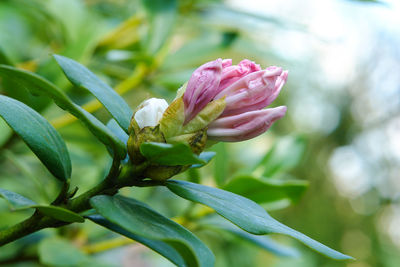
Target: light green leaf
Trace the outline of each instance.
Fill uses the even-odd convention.
[[[61,181],[66,180],[70,178],[71,174],[71,162],[67,148],[63,140],[57,131],[38,113],[29,107],[22,103],[6,96],[0,95],[0,115],[6,122],[23,140],[52,174]]]
[[[50,266],[76,266],[88,259],[87,256],[76,247],[72,245],[72,243],[65,239],[57,237],[53,237],[42,240],[39,244],[38,248],[38,252],[39,258],[41,263]]]
[[[135,234],[120,227],[116,224],[110,222],[103,217],[99,215],[92,215],[87,218],[102,226],[136,241],[143,244],[153,250],[169,260],[178,266],[187,266],[184,260],[177,250],[172,246],[165,242],[158,240],[149,239],[139,235]]]
[[[103,124],[91,114],[79,106],[73,103],[67,96],[67,95],[53,84],[36,74],[5,65],[0,65],[0,76],[12,79],[22,85],[34,95],[44,95],[53,99],[58,106],[63,109],[66,110],[79,119],[102,143],[110,148],[113,152],[113,154],[122,159],[126,154],[126,146]]]
[[[145,157],[150,161],[161,165],[172,166],[184,165],[199,164],[205,164],[205,161],[201,160],[198,156],[194,154],[188,146],[182,143],[174,144],[159,143],[151,142],[141,144],[140,149],[141,154]]]
[[[79,63],[69,58],[58,55],[54,55],[54,57],[70,82],[76,86],[83,88],[91,92],[106,108],[124,130],[127,134],[133,112],[123,98],[108,85],[101,80],[88,69]]]
[[[59,207],[55,206],[35,205],[31,207],[33,207],[37,208],[43,214],[53,218],[59,220],[66,222],[84,222],[84,218],[78,214],[69,210]]]
[[[310,238],[303,234],[288,227],[272,218],[263,208],[251,200],[227,191],[188,182],[171,180],[167,182],[167,187],[174,193],[183,198],[206,205],[212,208],[219,214],[244,230],[252,234],[261,235],[273,233],[278,233],[290,236],[302,242],[309,247],[326,256],[339,260],[352,259],[352,257],[345,255],[330,248]]]
[[[36,204],[35,202],[18,194],[14,192],[3,189],[0,188],[0,197],[4,198],[9,203],[13,210],[14,209],[23,209],[27,207],[31,207],[31,206]]]
[[[224,190],[229,191],[233,193],[241,195],[252,200],[257,203],[269,203],[283,200],[287,199],[291,202],[297,202],[308,187],[308,183],[306,181],[298,180],[281,180],[273,179],[263,180],[257,179],[253,177],[244,175],[233,179],[227,184],[223,188]]]
[[[149,54],[153,54],[159,50],[163,45],[166,41],[171,33],[176,20],[177,12],[177,0],[142,0],[143,5],[145,8],[148,17],[149,23],[149,28],[147,32],[147,37],[145,43],[145,49]]]
[[[200,240],[187,230],[180,225],[165,217],[153,210],[145,204],[136,200],[120,196],[108,196],[102,195],[91,198],[90,203],[98,212],[108,220],[113,223],[134,234],[148,239],[157,240],[164,242],[171,246],[180,253],[185,262],[186,266],[202,266],[206,267],[214,265],[214,257],[212,253]]]
[[[265,156],[257,166],[263,170],[263,177],[270,177],[278,173],[284,172],[289,170],[293,168],[298,165],[301,160],[305,150],[306,146],[305,139],[301,137],[297,136],[290,136],[283,138],[276,143]]]
[[[214,179],[218,186],[221,187],[229,177],[226,176],[228,176],[229,164],[228,165],[229,154],[227,151],[227,146],[225,143],[221,142],[212,147],[212,150],[216,152],[216,157],[214,163],[213,174],[214,172]]]
[[[207,164],[215,157],[216,153],[212,151],[205,151],[207,152],[202,152],[198,157],[199,159],[204,161],[204,164],[195,164],[190,167],[192,168],[199,168],[205,166]]]

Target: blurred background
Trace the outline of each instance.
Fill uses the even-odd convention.
[[[329,246],[354,257],[358,261],[338,262],[319,255],[293,240],[279,236],[274,239],[300,252],[300,256],[292,258],[259,248],[255,245],[228,234],[217,235],[199,227],[192,230],[213,250],[217,260],[216,266],[347,266],[351,267],[400,266],[400,2],[395,0],[378,1],[334,0],[279,1],[275,0],[179,0],[173,1],[89,0],[1,0],[0,5],[0,62],[38,73],[63,89],[77,103],[82,105],[106,123],[110,117],[85,91],[70,85],[51,57],[52,52],[68,56],[84,64],[119,92],[133,108],[148,97],[161,97],[171,101],[179,87],[186,82],[196,67],[215,58],[232,58],[235,64],[245,57],[264,66],[277,65],[289,70],[289,80],[274,105],[287,105],[288,113],[265,134],[250,141],[217,145],[211,148],[219,154],[207,167],[179,175],[182,179],[199,180],[206,184],[224,187],[236,176],[243,174],[269,179],[299,179],[309,184],[307,190],[264,203],[271,216]],[[73,225],[56,230],[46,230],[0,249],[0,266],[43,266],[37,244],[50,235],[58,235],[63,237],[104,266],[172,266],[169,262],[146,248],[113,235],[89,222],[82,225]],[[36,109],[52,123],[66,140],[73,162],[73,183],[83,191],[96,183],[104,175],[109,159],[105,149],[83,126],[54,105],[49,99],[30,95],[27,90],[11,80],[0,77],[0,93],[16,98]],[[49,203],[55,196],[59,186],[23,143],[14,135],[4,122],[0,120],[0,187],[20,193],[40,203]],[[124,193],[150,202],[152,207],[170,217],[176,216],[186,209],[187,203],[182,203],[163,189],[123,189]],[[28,216],[29,212],[10,212],[5,201],[0,199],[0,228],[8,227]]]

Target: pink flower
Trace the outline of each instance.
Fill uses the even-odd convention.
[[[247,60],[248,59],[243,60],[237,65],[232,66],[232,59],[217,59],[217,60],[206,63],[194,71],[187,85],[183,98],[185,109],[185,124],[195,117],[218,93],[248,74],[260,70],[260,66],[251,61]]]
[[[269,129],[272,123],[284,116],[287,108],[284,106],[279,106],[281,107],[245,112],[246,113],[231,116],[221,117],[210,124],[207,133],[209,139],[228,142],[243,141],[253,138],[263,133]]]
[[[271,109],[263,109],[275,100],[286,81],[288,76],[288,72],[279,67],[272,66],[262,71],[260,66],[246,59],[241,61],[238,65],[232,65],[231,59],[217,59],[216,61],[208,62],[197,69],[193,74],[189,81],[183,97],[185,113],[185,124],[194,118],[209,102],[225,97],[226,106],[223,112],[215,121],[208,125],[208,129],[207,133],[210,139],[225,141],[238,141],[250,139],[266,131],[274,121],[284,116],[286,109],[284,106]]]

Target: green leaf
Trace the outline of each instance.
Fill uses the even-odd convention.
[[[29,107],[22,103],[6,96],[0,95],[0,115],[6,122],[23,140],[52,174],[61,181],[69,179],[71,175],[71,162],[67,148],[63,140],[57,131],[38,113]]]
[[[134,234],[145,238],[164,242],[171,246],[180,253],[185,262],[186,266],[213,266],[214,262],[214,257],[211,251],[195,236],[190,232],[178,224],[158,213],[145,204],[136,200],[120,196],[108,196],[102,195],[91,198],[90,203],[100,214],[113,223]]]
[[[129,137],[125,132],[118,124],[114,119],[112,119],[106,124],[107,128],[109,128],[113,134],[125,144],[127,144]]]
[[[310,238],[305,235],[286,226],[272,218],[263,208],[251,200],[227,191],[188,182],[171,180],[167,182],[167,187],[174,193],[183,198],[206,205],[212,208],[219,214],[244,230],[252,234],[261,235],[273,233],[278,233],[290,236],[300,241],[311,248],[324,255],[339,260],[352,259],[352,257],[345,255],[330,248]]]
[[[4,198],[9,203],[13,210],[14,209],[23,209],[31,207],[31,206],[36,204],[35,202],[29,199],[14,192],[3,189],[0,188],[0,197]]]
[[[236,194],[241,195],[252,200],[257,203],[269,203],[284,200],[288,200],[291,202],[297,202],[308,187],[308,183],[306,181],[298,180],[280,180],[274,179],[262,180],[249,176],[240,176],[235,178],[223,187],[224,190],[229,191]]]
[[[35,205],[31,207],[33,207],[37,208],[43,214],[53,218],[59,220],[66,222],[84,222],[84,218],[78,214],[69,210],[59,207],[55,206]]]
[[[47,205],[42,205],[38,204],[33,201],[18,194],[4,189],[0,189],[0,196],[7,200],[13,210],[22,210],[31,208],[35,208],[44,214],[55,219],[67,222],[84,222],[84,218],[78,214],[66,209],[60,207]]]
[[[263,168],[263,176],[270,177],[280,172],[284,172],[289,170],[298,165],[304,153],[306,146],[305,139],[298,136],[294,137],[290,136],[281,139],[277,142],[265,156],[257,166]]]
[[[145,43],[145,49],[149,54],[153,54],[159,50],[163,45],[166,41],[171,33],[176,20],[177,12],[177,0],[141,0],[148,16],[149,24],[149,28],[147,32],[147,37]]]
[[[229,166],[228,162],[229,156],[227,152],[227,146],[225,143],[221,142],[215,145],[214,145],[212,149],[216,152],[216,159],[215,157],[213,172],[214,170],[214,179],[217,184],[219,187],[223,185],[227,179]]]
[[[71,83],[78,87],[84,88],[92,93],[106,108],[124,130],[127,134],[133,112],[123,98],[108,85],[101,80],[88,69],[79,63],[69,58],[58,55],[53,56]]]
[[[96,223],[105,227],[106,228],[125,236],[138,242],[143,244],[149,248],[153,250],[169,260],[178,266],[187,266],[184,260],[177,250],[174,247],[163,241],[146,238],[126,230],[111,222],[107,220],[103,217],[99,215],[92,215],[87,217]]]
[[[72,245],[72,243],[65,239],[57,237],[53,237],[42,240],[39,244],[38,248],[38,252],[39,258],[41,263],[50,266],[76,266],[83,262],[87,260],[87,256],[76,247]]]
[[[195,164],[190,167],[192,168],[198,168],[202,167],[206,165],[215,157],[216,153],[212,151],[205,151],[207,152],[203,152],[197,157],[201,160],[204,161],[204,164]]]
[[[0,46],[0,64],[11,65],[13,65],[12,61],[9,58],[6,54],[4,50],[4,48],[3,50]]]
[[[205,161],[201,160],[198,156],[194,154],[188,146],[182,143],[173,144],[159,143],[151,142],[147,142],[140,145],[140,153],[150,161],[161,165],[172,166],[182,165],[201,164],[205,164]]]
[[[53,84],[36,74],[5,65],[0,65],[0,76],[9,78],[14,80],[23,86],[33,94],[36,95],[44,95],[53,99],[58,106],[63,109],[66,110],[79,119],[101,142],[112,150],[114,155],[122,159],[126,156],[126,145],[118,139],[107,127],[91,114],[79,106],[73,103],[67,96],[67,95]]]

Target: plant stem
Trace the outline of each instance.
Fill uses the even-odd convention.
[[[108,175],[102,182],[93,188],[77,197],[68,201],[68,203],[60,206],[77,213],[90,209],[90,200],[93,196],[102,194],[113,195],[117,193],[120,188],[137,184],[143,185],[139,180],[143,179],[142,174],[143,170],[148,166],[147,162],[134,167],[125,172],[119,177],[121,173],[119,160],[114,160]],[[43,216],[40,212],[36,211],[31,217],[7,229],[0,231],[0,246],[4,245],[13,241],[42,229],[52,227],[57,227],[69,224],[69,223],[61,221],[48,217]]]

